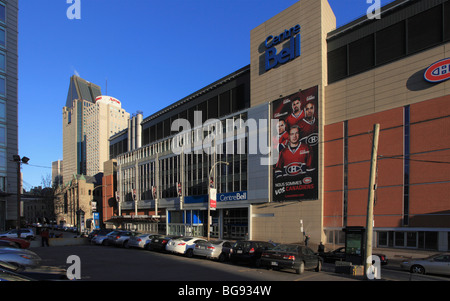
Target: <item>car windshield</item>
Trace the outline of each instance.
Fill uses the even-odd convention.
[[[282,245],[284,244],[276,246],[271,250],[275,251],[292,252],[297,252],[299,248],[299,246],[293,245]]]

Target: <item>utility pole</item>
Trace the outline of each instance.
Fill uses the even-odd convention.
[[[373,139],[372,152],[370,172],[369,187],[368,198],[367,215],[366,224],[366,242],[365,244],[366,248],[364,262],[364,266],[365,276],[367,280],[367,275],[368,269],[372,264],[372,262],[368,263],[367,261],[370,256],[371,259],[372,253],[373,227],[373,214],[374,198],[376,187],[376,180],[377,158],[378,147],[379,133],[380,125],[375,123],[373,131]]]

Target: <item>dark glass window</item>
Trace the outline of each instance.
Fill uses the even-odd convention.
[[[207,101],[205,101],[201,103],[197,106],[197,110],[202,112],[202,125],[207,119],[208,114],[207,107]]]
[[[409,225],[409,190],[410,168],[410,107],[405,105],[404,110],[404,180],[403,203],[403,225],[405,226]]]
[[[444,38],[446,41],[450,40],[450,3],[448,0],[444,5]]]
[[[385,63],[401,57],[406,54],[406,41],[405,22],[401,22],[394,25],[384,29],[376,33],[376,61],[377,65]]]
[[[210,98],[208,101],[208,119],[217,118],[218,116],[218,97],[217,96]]]
[[[0,22],[6,23],[6,7],[2,4],[0,4]]]
[[[419,14],[408,19],[408,53],[410,53],[418,51],[434,45],[442,41],[442,29],[443,25],[442,20],[442,7],[440,5]]]
[[[347,71],[347,45],[339,48],[328,53],[328,80],[330,83],[341,79],[347,76],[348,72]]]
[[[142,145],[146,145],[146,144],[150,143],[150,130],[151,129],[147,128],[143,130],[142,135]]]
[[[163,125],[163,133],[164,137],[166,137],[170,136],[171,130],[171,125],[169,117],[168,119],[164,120]]]
[[[0,46],[5,47],[6,47],[6,33],[4,28],[0,28]]]
[[[223,92],[225,93],[220,94],[219,98],[220,104],[220,109],[219,107],[220,113],[219,111],[220,116],[225,116],[230,114],[231,112],[231,106],[230,95],[230,91]]]
[[[365,37],[354,42],[349,45],[349,55],[350,59],[349,64],[349,75],[353,74],[367,70],[375,65],[374,54],[374,35],[369,36]]]

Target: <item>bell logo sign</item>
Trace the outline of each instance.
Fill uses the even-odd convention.
[[[270,35],[266,38],[264,43],[267,49],[265,53],[265,72],[273,68],[279,64],[283,64],[287,62],[292,60],[301,55],[300,25],[296,25],[288,30],[287,29],[279,35],[275,36]],[[288,48],[283,48],[278,54],[275,46],[290,39]]]
[[[428,67],[424,74],[424,77],[428,82],[435,83],[441,82],[446,80],[450,78],[450,58],[447,58],[434,63],[429,67]]]

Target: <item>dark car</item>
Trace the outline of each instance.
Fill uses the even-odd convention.
[[[321,253],[319,253],[319,256],[322,257],[323,261],[327,263],[334,263],[337,261],[344,261],[346,260],[346,256],[345,247],[341,247],[332,251]],[[375,253],[373,255],[379,256],[381,265],[386,265],[388,262],[387,256],[383,254],[379,254]]]
[[[280,244],[270,250],[263,252],[261,259],[261,266],[276,269],[294,269],[297,274],[302,274],[307,269],[315,269],[318,273],[322,268],[322,261],[321,257],[317,255],[308,247],[298,244]]]
[[[275,247],[275,244],[269,242],[261,241],[256,241],[244,240],[242,241],[237,241],[233,246],[230,251],[230,261],[234,263],[240,262],[244,262],[249,263],[258,267],[259,266],[262,253]]]
[[[167,243],[172,239],[176,239],[181,237],[183,236],[163,236],[159,237],[155,237],[150,240],[151,241],[147,244],[147,248],[148,250],[157,251],[165,251]]]

